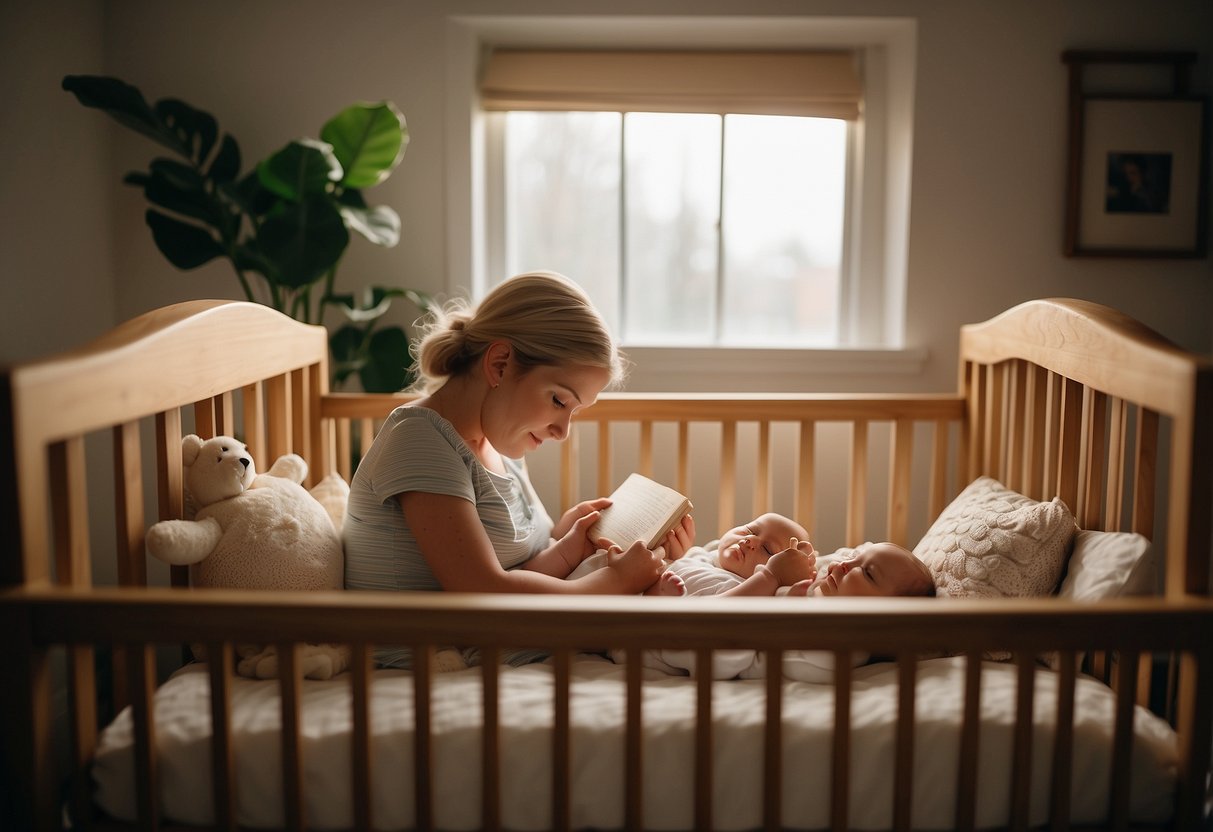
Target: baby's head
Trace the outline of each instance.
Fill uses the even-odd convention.
[[[886,541],[859,547],[852,558],[831,563],[820,572],[812,590],[812,594],[828,596],[935,596],[934,581],[926,565],[910,551],[901,546]]]
[[[728,530],[719,539],[718,560],[721,567],[743,578],[750,577],[758,565],[766,563],[771,555],[791,547],[791,538],[795,537],[800,541],[808,541],[808,533],[806,529],[791,519],[775,513],[766,513],[751,521]]]

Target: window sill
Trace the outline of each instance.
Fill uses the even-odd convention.
[[[927,348],[875,348],[859,349],[837,348],[780,349],[758,348],[688,348],[625,346],[623,350],[632,366],[624,389],[633,392],[816,392],[854,387],[844,381],[863,377],[863,387],[871,388],[875,377],[920,375],[924,372],[929,356]]]

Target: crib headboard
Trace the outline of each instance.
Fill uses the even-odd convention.
[[[960,345],[960,390],[966,401],[965,480],[986,473],[1035,498],[1063,497],[1084,529],[1137,531],[1157,543],[1165,539],[1165,589],[1168,596],[1209,593],[1211,510],[1213,506],[1213,367],[1208,359],[1185,352],[1129,316],[1091,302],[1069,299],[1044,299],[1021,304],[984,323],[962,326]],[[1161,529],[1155,517],[1166,518]],[[1156,494],[1167,501],[1159,506]]]
[[[158,519],[182,516],[182,425],[204,436],[236,432],[238,400],[242,436],[261,460],[294,451],[313,463],[312,478],[323,475],[329,454],[311,452],[324,446],[318,404],[328,389],[328,339],[324,327],[303,325],[261,304],[201,299],[169,306],[135,318],[78,351],[9,369],[0,385],[1,477],[17,489],[13,499],[5,498],[0,543],[6,555],[0,561],[0,585],[41,585],[52,579],[62,585],[89,586],[93,570],[89,532],[89,485],[85,441],[112,436],[113,458],[112,479],[99,487],[112,487],[117,507],[117,575],[122,585],[146,584],[142,541],[145,525],[144,444],[154,445]],[[183,568],[174,575],[175,584],[186,580]]]

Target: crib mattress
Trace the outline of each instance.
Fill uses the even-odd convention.
[[[572,825],[610,829],[623,826],[624,669],[599,657],[584,656],[572,662],[571,723]],[[549,829],[553,671],[547,664],[502,669],[500,676],[501,819],[506,829]],[[209,682],[204,666],[191,664],[179,671],[156,692],[154,711],[162,814],[168,820],[199,824],[212,823]],[[693,827],[695,682],[646,669],[644,692],[643,802],[645,827],[662,831]],[[468,830],[480,827],[481,679],[477,669],[435,675],[432,701],[434,820],[439,829]],[[963,658],[922,661],[917,681],[913,826],[942,829],[953,825],[964,676]],[[764,682],[735,680],[713,682],[714,822],[721,830],[761,827]],[[301,718],[305,820],[310,829],[346,828],[353,824],[350,754],[352,719],[348,677],[303,683]],[[850,818],[853,829],[887,829],[892,821],[897,684],[896,666],[874,664],[853,671]],[[783,823],[792,829],[829,827],[834,690],[829,686],[789,680],[783,701]],[[232,688],[232,715],[238,823],[251,827],[271,827],[283,824],[278,683],[239,679]],[[415,826],[413,680],[406,671],[382,670],[374,673],[371,691],[373,823],[380,830]],[[976,802],[978,826],[1005,825],[1011,792],[1010,757],[1016,698],[1016,667],[988,662],[982,666],[982,713]],[[1079,678],[1076,689],[1072,804],[1075,823],[1099,823],[1106,815],[1114,717],[1113,692],[1095,679]],[[1135,822],[1163,822],[1169,817],[1177,763],[1176,736],[1165,722],[1140,707],[1135,711],[1130,804]],[[93,771],[98,805],[115,819],[134,820],[133,722],[127,709],[101,733]],[[1030,823],[1043,824],[1048,817],[1057,676],[1044,671],[1036,673]]]

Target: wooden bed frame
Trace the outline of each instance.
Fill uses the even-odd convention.
[[[145,527],[183,512],[180,442],[183,432],[242,435],[262,465],[291,450],[310,461],[312,482],[332,470],[348,473],[379,421],[403,396],[329,394],[326,333],[254,304],[220,301],[186,302],[139,316],[82,350],[7,370],[0,392],[0,477],[5,483],[0,530],[0,613],[5,629],[3,829],[58,829],[67,813],[79,829],[116,827],[92,806],[89,766],[101,726],[128,703],[134,711],[140,828],[160,828],[152,696],[187,642],[203,642],[229,660],[212,664],[216,828],[236,828],[229,693],[234,642],[278,643],[281,651],[285,826],[304,828],[298,727],[301,681],[294,647],[308,640],[351,644],[354,729],[351,762],[357,828],[368,828],[375,777],[369,752],[367,694],[374,643],[410,644],[431,656],[436,645],[469,643],[489,652],[523,643],[553,649],[557,691],[567,696],[570,654],[607,632],[627,652],[626,826],[641,827],[640,647],[677,647],[699,651],[735,647],[832,650],[837,654],[832,829],[847,829],[849,653],[863,650],[893,657],[901,674],[892,828],[911,828],[916,658],[939,649],[966,655],[973,668],[991,647],[1011,650],[1022,681],[1014,754],[1005,767],[1017,798],[1029,788],[1032,677],[1044,650],[1062,655],[1051,814],[1056,828],[1069,828],[1069,743],[1065,715],[1080,656],[1118,692],[1108,828],[1130,828],[1126,790],[1133,707],[1138,702],[1165,716],[1178,732],[1180,761],[1171,829],[1208,829],[1207,783],[1213,734],[1213,602],[1209,598],[1213,452],[1213,367],[1118,312],[1087,302],[1056,299],[1030,302],[960,332],[959,390],[956,394],[728,396],[608,394],[577,418],[573,437],[554,458],[561,506],[611,489],[631,469],[648,472],[693,495],[700,515],[732,520],[778,505],[813,528],[827,496],[815,484],[830,447],[818,440],[821,430],[842,430],[849,473],[843,495],[844,545],[882,538],[913,545],[915,536],[971,478],[985,473],[1037,499],[1061,495],[1084,528],[1140,531],[1162,548],[1164,593],[1159,597],[1079,605],[1052,599],[918,603],[916,598],[810,605],[747,599],[576,598],[395,593],[182,591],[188,575],[177,566],[167,578],[143,554]],[[978,692],[975,672],[967,689],[955,829],[972,828]],[[417,669],[417,828],[433,825],[426,721],[432,670],[423,662]],[[484,731],[483,827],[499,827],[500,776],[495,731]],[[766,773],[780,767],[781,680],[777,669],[767,677]],[[701,752],[695,761],[695,827],[712,827],[712,773]],[[569,826],[569,771],[554,765],[552,816],[560,829]],[[766,828],[781,828],[781,777],[765,776],[763,802]],[[567,706],[556,697],[553,759],[568,760]],[[485,662],[485,725],[496,725],[497,665]],[[1006,828],[1028,828],[1022,801],[1013,798]],[[710,681],[693,679],[702,713],[711,707]],[[707,487],[693,470],[706,458],[719,465]],[[711,721],[700,719],[699,749],[711,748]]]

